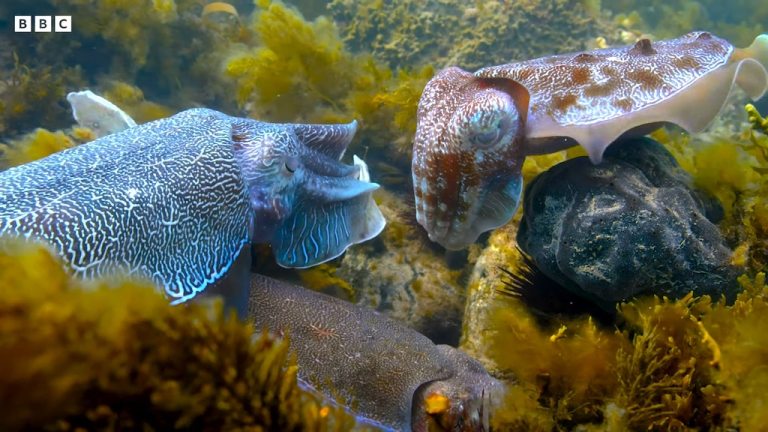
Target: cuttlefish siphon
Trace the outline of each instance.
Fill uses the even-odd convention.
[[[91,142],[0,173],[0,234],[48,242],[76,276],[88,279],[118,271],[153,279],[176,304],[191,299],[211,286],[229,285],[242,296],[240,307],[245,308],[250,264],[249,243],[271,243],[277,263],[285,267],[309,267],[337,257],[352,245],[379,235],[385,222],[370,193],[379,186],[369,181],[363,162],[347,165],[339,162],[356,131],[356,123],[323,125],[275,124],[231,116],[203,108],[184,111],[171,117],[124,129]],[[92,111],[92,104],[111,110],[92,94],[69,97],[75,110],[81,109],[81,118],[118,118]]]
[[[720,112],[735,83],[753,99],[762,97],[768,88],[768,34],[759,35],[749,48],[737,49],[726,41],[707,32],[694,32],[676,39],[654,42],[644,39],[631,46],[552,56],[521,62],[483,68],[473,74],[455,67],[442,70],[428,83],[419,102],[412,165],[417,220],[427,231],[431,239],[450,249],[462,249],[476,240],[481,233],[506,224],[516,212],[522,191],[521,167],[527,155],[558,151],[578,144],[584,147],[593,163],[599,163],[607,146],[618,139],[646,134],[666,123],[676,124],[691,133],[702,131]]]

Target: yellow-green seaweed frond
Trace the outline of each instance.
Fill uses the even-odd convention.
[[[314,120],[318,109],[328,109],[340,111],[337,105],[353,80],[354,58],[346,52],[333,22],[323,16],[307,23],[298,11],[279,2],[259,2],[259,9],[255,15],[253,28],[259,39],[260,45],[249,52],[233,56],[226,65],[226,73],[237,81],[237,100],[242,106],[248,102],[252,104],[249,109],[254,117],[279,121]]]
[[[759,112],[755,106],[751,104],[747,104],[745,107],[745,111],[747,112],[748,116],[748,120],[751,124],[753,129],[761,132],[766,135],[768,135],[768,119],[763,117]]]
[[[70,114],[58,103],[64,99],[68,87],[78,85],[81,80],[81,71],[76,68],[55,70],[48,66],[33,67],[22,63],[14,51],[13,55],[14,67],[4,76],[0,76],[0,137],[8,137],[29,131],[41,124],[50,127],[64,127],[71,118]]]
[[[492,333],[486,343],[490,345],[489,354],[496,362],[499,368],[513,373],[519,380],[518,385],[540,403],[540,409],[545,410],[551,422],[566,425],[597,421],[601,417],[602,399],[617,386],[617,377],[613,372],[616,366],[616,352],[628,342],[619,334],[601,330],[591,318],[580,318],[564,321],[556,328],[543,329],[539,327],[535,318],[516,300],[497,301],[491,314]],[[516,420],[509,418],[507,422],[523,421],[529,422],[534,420],[525,418]],[[515,398],[523,400],[524,393],[518,393]],[[516,403],[513,399],[508,403]]]
[[[17,430],[21,427],[31,430],[175,430],[350,430],[355,421],[341,409],[324,404],[319,398],[298,388],[295,366],[289,358],[288,343],[265,333],[255,335],[251,326],[223,313],[220,302],[212,305],[190,304],[172,307],[156,287],[142,281],[114,279],[86,283],[71,278],[46,247],[17,240],[1,239],[0,244],[0,402],[4,414],[0,419],[0,430]]]
[[[400,168],[409,166],[411,140],[415,131],[416,111],[423,88],[435,72],[432,66],[394,71],[369,55],[352,53],[347,50],[334,22],[323,16],[310,21],[305,20],[300,12],[277,1],[259,1],[252,29],[258,40],[258,45],[248,49],[236,48],[225,63],[225,74],[233,80],[238,104],[249,112],[250,116],[264,120],[315,123],[345,122],[355,119],[359,121],[361,142],[372,150],[382,150],[386,155],[380,159],[394,160]]]
[[[62,131],[53,132],[42,128],[38,128],[33,132],[6,144],[0,144],[0,167],[11,167],[20,165],[49,156],[54,153],[73,147],[76,142]],[[78,136],[86,136],[79,133],[83,131],[78,130]]]
[[[356,291],[348,282],[336,274],[337,268],[330,263],[324,263],[307,269],[299,270],[298,274],[304,287],[317,291],[326,292],[333,290],[341,290],[349,300],[354,300],[356,296]]]
[[[644,299],[622,306],[622,314],[630,326],[636,326],[637,334],[633,337],[631,349],[620,349],[617,354],[617,373],[619,384],[613,403],[624,410],[626,423],[631,430],[680,430],[692,427],[714,427],[720,422],[727,407],[724,388],[716,381],[716,372],[720,365],[720,348],[706,328],[695,315],[694,309],[706,310],[711,307],[708,297],[700,298],[701,306],[689,295],[683,299],[673,302],[651,298]]]

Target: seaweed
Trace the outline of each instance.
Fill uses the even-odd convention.
[[[288,342],[265,333],[255,333],[251,326],[237,320],[233,314],[225,315],[219,302],[172,307],[155,287],[143,281],[121,277],[89,282],[72,279],[47,247],[7,238],[0,240],[0,357],[0,403],[4,413],[0,421],[0,429],[61,430],[85,429],[132,430],[348,430],[354,426],[354,419],[341,408],[329,405],[314,394],[301,389],[297,382],[295,362],[289,357]]]
[[[36,160],[65,149],[75,146],[76,142],[62,131],[53,132],[40,128],[33,132],[7,144],[0,144],[0,167],[5,168],[16,166]],[[88,136],[86,131],[78,130],[80,136],[87,138]]]
[[[172,108],[153,102],[145,100],[143,91],[138,87],[122,81],[111,81],[103,84],[103,97],[116,105],[122,109],[139,124],[171,116],[175,113]]]
[[[505,430],[524,425],[534,430],[571,429],[578,425],[590,430],[706,430],[713,428],[751,430],[759,429],[767,419],[762,406],[768,402],[764,389],[768,381],[768,339],[762,325],[768,317],[768,289],[764,272],[752,277],[742,276],[738,279],[743,289],[732,305],[714,301],[708,296],[695,297],[691,294],[677,301],[656,297],[645,297],[620,305],[614,327],[595,327],[590,318],[560,318],[559,322],[548,321],[544,328],[518,300],[503,296],[493,302],[488,322],[492,324],[484,340],[500,375],[514,377],[503,407],[494,416],[497,428]]]
[[[717,344],[696,316],[696,309],[708,309],[712,307],[708,296],[695,299],[690,295],[685,298],[675,302],[653,297],[622,306],[621,313],[628,326],[636,331],[631,349],[618,351],[616,373],[620,382],[612,402],[625,411],[625,422],[630,429],[637,430],[707,428],[721,425],[728,406],[724,387],[715,377],[720,364],[720,352]]]
[[[45,124],[51,127],[63,127],[68,124],[69,115],[65,107],[62,103],[67,88],[81,82],[81,70],[77,68],[67,68],[56,71],[50,66],[33,67],[23,64],[16,52],[13,52],[13,68],[6,77],[0,80],[0,136],[11,136],[28,131],[41,124]]]
[[[336,273],[337,268],[327,262],[298,272],[301,281],[303,286],[309,289],[329,293],[339,289],[349,301],[354,301],[356,296],[356,292],[352,286],[345,280],[339,277]]]
[[[519,381],[515,384],[526,391],[515,394],[522,399],[526,394],[535,395],[539,410],[544,410],[552,423],[568,428],[581,423],[599,422],[602,418],[603,398],[617,386],[618,378],[613,372],[616,366],[616,351],[629,344],[620,334],[601,330],[590,317],[565,320],[546,328],[539,327],[536,320],[522,303],[508,298],[498,298],[494,301],[489,321],[492,332],[490,337],[485,341],[490,355],[496,362],[499,369],[513,374]],[[517,400],[508,400],[506,404],[517,404]],[[505,422],[517,421],[507,416]]]
[[[415,130],[415,114],[421,92],[434,71],[431,67],[393,70],[382,64],[369,55],[351,53],[347,50],[334,22],[323,16],[307,22],[300,12],[281,3],[264,0],[258,2],[252,29],[259,42],[257,46],[247,49],[235,48],[226,63],[226,75],[235,83],[237,103],[252,117],[265,120],[287,122],[346,122],[356,118],[360,123],[362,145],[392,161],[402,170],[410,165],[410,140]]]
[[[197,0],[143,0],[139,1],[113,0],[47,0],[36,2],[32,9],[27,1],[11,0],[7,7],[10,15],[65,13],[76,18],[71,33],[67,38],[55,33],[35,35],[35,44],[29,44],[29,39],[15,35],[9,38],[10,49],[17,53],[20,61],[32,71],[46,72],[57,78],[71,69],[82,71],[82,79],[66,81],[62,89],[44,103],[30,103],[30,116],[38,122],[8,133],[12,135],[39,126],[50,128],[62,127],[61,123],[48,122],[40,113],[58,103],[63,109],[66,105],[63,99],[66,92],[92,86],[104,77],[134,84],[148,91],[151,100],[159,101],[174,108],[202,104],[221,110],[234,110],[235,104],[229,82],[222,78],[221,63],[229,45],[250,41],[250,33],[237,26],[235,32],[207,24],[201,16],[204,2]],[[24,97],[24,103],[34,102],[33,98]],[[46,83],[43,78],[35,82]]]

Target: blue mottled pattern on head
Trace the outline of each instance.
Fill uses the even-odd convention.
[[[49,242],[78,276],[90,279],[119,269],[149,277],[164,287],[168,295],[177,302],[191,298],[224,274],[248,241],[248,222],[250,215],[248,196],[233,154],[230,117],[212,110],[192,109],[172,117],[129,129],[53,155],[47,158],[0,173],[0,233],[43,239]]]

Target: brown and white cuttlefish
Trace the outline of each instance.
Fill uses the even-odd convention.
[[[677,39],[654,42],[644,39],[631,46],[553,56],[481,69],[473,74],[455,67],[442,70],[427,84],[419,104],[412,164],[417,220],[427,231],[431,239],[450,249],[461,249],[475,241],[480,234],[507,223],[516,212],[522,190],[521,168],[527,155],[558,151],[578,144],[584,147],[593,163],[600,163],[605,148],[619,138],[646,134],[666,123],[676,124],[691,133],[703,130],[721,110],[735,83],[753,99],[760,99],[768,89],[768,34],[759,35],[749,48],[737,49],[726,41],[707,32],[693,32]]]

